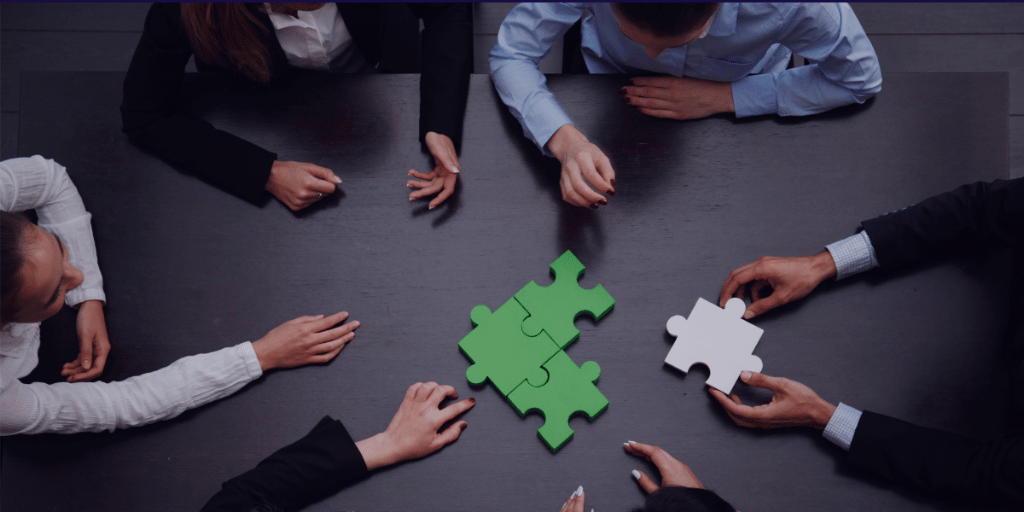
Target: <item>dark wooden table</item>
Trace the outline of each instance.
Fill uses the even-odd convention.
[[[617,171],[618,194],[598,211],[570,207],[559,199],[557,161],[541,156],[498,98],[487,75],[473,76],[458,193],[437,211],[406,200],[406,169],[430,166],[417,144],[417,76],[339,76],[302,79],[269,93],[242,91],[197,77],[188,79],[192,108],[221,128],[278,152],[281,159],[309,161],[330,167],[344,180],[343,193],[296,216],[275,200],[258,209],[177,171],[131,145],[120,131],[121,73],[23,73],[19,154],[43,154],[67,166],[91,214],[108,299],[107,320],[114,350],[103,379],[117,380],[163,367],[178,358],[252,340],[294,316],[349,310],[363,325],[354,341],[329,365],[273,372],[231,397],[161,424],[108,434],[3,438],[2,507],[6,512],[37,510],[196,510],[226,481],[307,432],[324,413],[342,420],[357,440],[383,430],[411,382],[437,380],[478,399],[461,440],[431,457],[380,472],[309,510],[557,510],[578,484],[586,488],[588,510],[625,511],[644,499],[629,470],[654,468],[625,454],[620,445],[629,439],[660,445],[692,467],[701,480],[741,510],[932,510],[938,506],[844,469],[842,452],[809,430],[757,431],[736,427],[704,390],[705,369],[685,375],[661,363],[670,346],[664,323],[673,314],[687,315],[698,297],[715,300],[728,272],[763,255],[807,255],[854,232],[860,221],[972,181],[1007,177],[1007,74],[886,74],[883,92],[868,103],[802,119],[717,117],[696,122],[674,122],[644,117],[619,101],[620,76],[551,76],[550,86],[582,131],[607,152]],[[997,368],[1007,288],[998,277],[1007,260],[999,255],[942,262],[902,273],[874,273],[823,287],[810,298],[756,320],[765,333],[757,349],[766,373],[802,381],[827,399],[970,435],[990,436],[1005,429],[1005,395]],[[593,359],[603,368],[599,387],[612,404],[596,421],[572,420],[575,438],[553,456],[537,437],[538,414],[521,419],[493,388],[470,389],[457,343],[471,328],[469,312],[477,303],[496,308],[530,280],[548,283],[548,264],[569,248],[588,266],[582,285],[604,284],[618,303],[601,323],[580,320],[581,338],[567,352],[578,365]],[[44,326],[43,361],[35,377],[50,381],[77,350],[72,317],[67,310]]]

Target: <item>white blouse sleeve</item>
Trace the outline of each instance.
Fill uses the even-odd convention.
[[[185,411],[230,395],[262,375],[262,369],[250,342],[210,353],[185,357],[160,370],[113,383],[95,382],[46,384],[42,383],[23,384],[15,379],[0,392],[0,435],[50,433],[100,432],[139,426],[176,417]]]
[[[70,263],[84,273],[84,279],[82,285],[66,293],[66,303],[70,306],[75,306],[87,300],[105,300],[90,220],[91,216],[86,210],[79,194],[64,167],[49,159],[38,155],[28,158],[16,158],[0,162],[0,211],[17,212],[34,209],[37,215],[39,227],[58,236],[68,249]]]

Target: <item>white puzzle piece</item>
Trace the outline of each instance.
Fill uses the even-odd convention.
[[[742,299],[733,298],[728,301],[724,310],[699,297],[688,319],[677,315],[670,318],[667,323],[667,331],[677,338],[664,362],[686,373],[694,363],[704,363],[711,372],[707,384],[727,394],[731,393],[732,388],[742,371],[761,372],[763,361],[752,353],[764,331],[742,319],[746,306]]]

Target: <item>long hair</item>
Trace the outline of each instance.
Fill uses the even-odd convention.
[[[269,53],[262,40],[270,33],[242,3],[181,3],[182,20],[196,57],[204,61],[218,64],[224,67],[232,66],[244,75],[257,82],[266,83],[270,78]]]
[[[721,5],[720,3],[623,3],[612,3],[613,10],[618,14],[623,16],[634,25],[640,29],[647,30],[659,37],[670,37],[692,32],[704,26]]]
[[[23,247],[29,221],[16,214],[5,212],[0,212],[0,327],[3,327],[14,320],[19,312],[16,308],[15,300],[22,283],[20,272],[25,263]]]

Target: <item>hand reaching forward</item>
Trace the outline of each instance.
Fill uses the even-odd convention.
[[[725,307],[725,303],[732,297],[744,298],[746,285],[750,282],[751,304],[743,315],[744,319],[749,319],[775,308],[804,297],[812,291],[824,280],[836,275],[836,266],[828,250],[809,257],[763,257],[754,262],[734,270],[729,274],[720,294],[720,307]],[[765,292],[771,293],[765,297]]]
[[[95,300],[89,300],[82,303],[79,307],[76,323],[76,328],[80,344],[80,351],[77,359],[64,365],[60,375],[67,377],[67,382],[80,382],[94,379],[103,372],[110,349],[110,345],[106,328],[102,302]]]
[[[336,176],[331,170],[309,163],[289,161],[274,161],[265,189],[273,195],[293,211],[297,211],[307,207],[336,190],[336,185],[341,183],[341,179]]]
[[[803,426],[824,430],[837,407],[822,399],[805,385],[785,378],[773,377],[754,372],[741,372],[741,380],[749,385],[770,390],[775,394],[768,404],[752,407],[743,405],[739,397],[734,394],[728,397],[718,389],[708,388],[711,393],[723,407],[736,424],[743,427],[768,429]]]
[[[567,124],[559,128],[547,143],[548,148],[562,164],[560,185],[563,200],[573,205],[597,209],[599,205],[607,205],[607,199],[596,191],[595,189],[614,196],[615,174],[610,161],[597,146],[593,144],[573,125]]]
[[[624,102],[635,107],[642,113],[650,116],[682,120],[698,119],[719,113],[735,111],[732,93],[731,83],[683,77],[639,77],[631,79],[631,86],[621,87],[620,92]]]
[[[410,201],[434,194],[438,195],[427,204],[429,209],[433,209],[442,203],[454,192],[456,181],[461,169],[453,143],[448,136],[434,132],[428,132],[425,137],[426,144],[434,159],[435,167],[431,173],[424,173],[409,169],[408,175],[419,180],[407,180],[407,187],[419,189],[410,193],[409,197]]]
[[[265,336],[252,344],[263,371],[278,368],[289,368],[314,363],[325,363],[333,359],[354,336],[354,330],[360,326],[359,321],[351,321],[337,327],[331,328],[349,317],[348,313],[343,311],[328,317],[321,315],[300,317],[287,322],[273,329]]]
[[[465,421],[457,421],[442,432],[438,432],[442,425],[462,414],[475,405],[475,399],[469,398],[447,406],[443,409],[439,408],[439,403],[447,397],[458,398],[458,394],[454,387],[433,382],[412,384],[408,389],[406,395],[398,410],[385,431],[372,437],[357,443],[357,447],[362,455],[368,469],[372,470],[407,460],[418,459],[434,452],[457,439],[467,426]]]
[[[577,489],[563,505],[560,510],[560,512],[584,512],[584,498],[583,487],[580,485]]]
[[[658,447],[632,441],[624,443],[625,450],[632,455],[640,457],[655,464],[662,478],[662,486],[679,486],[704,489],[704,487],[690,468]],[[647,494],[658,490],[660,486],[644,473],[638,470],[633,470],[634,477]]]

